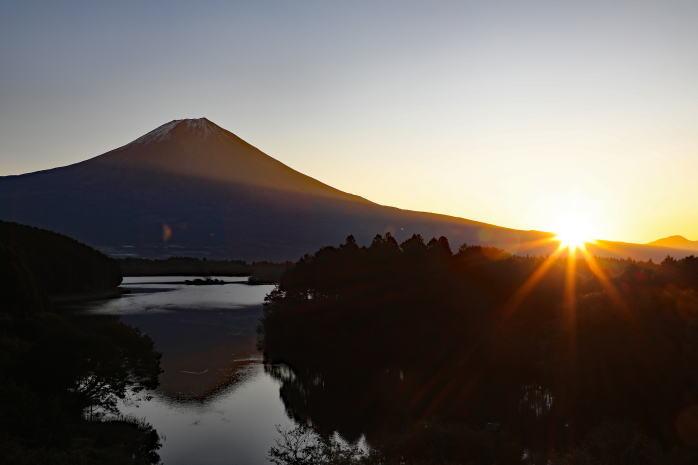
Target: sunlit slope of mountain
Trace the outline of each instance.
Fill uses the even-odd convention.
[[[347,234],[354,234],[359,242],[366,243],[377,233],[390,231],[400,240],[416,232],[426,237],[446,235],[454,247],[463,243],[493,245],[520,253],[545,254],[555,249],[548,233],[514,230],[460,218],[381,206],[355,195],[345,193],[290,168],[206,119],[173,120],[124,146],[83,162],[64,167],[22,175],[0,178],[0,218],[41,227],[66,234],[110,253],[149,256],[191,255],[277,260],[294,259],[323,245],[341,243]]]

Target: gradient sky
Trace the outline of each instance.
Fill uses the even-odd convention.
[[[23,173],[77,162],[115,148],[172,119],[205,116],[292,167],[339,188],[387,205],[445,213],[521,229],[555,230],[562,218],[570,215],[587,220],[595,237],[642,242],[673,234],[698,240],[698,1],[469,1],[447,2],[231,1],[47,2],[0,0],[0,175]]]

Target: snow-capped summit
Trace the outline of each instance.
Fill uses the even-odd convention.
[[[134,144],[144,144],[154,142],[161,142],[170,139],[174,131],[178,129],[183,129],[202,137],[207,137],[225,130],[203,117],[195,119],[185,119],[173,120],[160,126],[140,137],[132,142]]]

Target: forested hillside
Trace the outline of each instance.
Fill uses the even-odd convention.
[[[336,431],[351,441],[363,436],[398,463],[401,456],[410,458],[407,463],[479,463],[520,464],[523,450],[531,463],[576,464],[644,463],[648,464],[693,463],[698,460],[696,408],[698,385],[698,258],[666,259],[662,264],[597,258],[578,253],[578,259],[520,257],[492,248],[462,246],[455,254],[444,237],[425,243],[419,235],[399,244],[390,236],[377,236],[369,247],[359,247],[351,236],[341,247],[327,247],[302,259],[283,276],[277,289],[268,298],[262,330],[262,341],[269,369],[282,381],[282,398],[294,418],[326,435]],[[279,362],[290,367],[294,376],[278,367]]]
[[[2,282],[11,290],[10,280],[23,275],[22,281],[28,283],[39,283],[44,292],[50,296],[72,295],[105,291],[116,288],[121,282],[121,272],[116,262],[88,246],[61,234],[15,223],[0,221],[0,246],[2,250],[2,273],[8,277]]]

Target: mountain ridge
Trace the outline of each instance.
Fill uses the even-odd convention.
[[[692,241],[681,235],[672,235],[662,238],[658,239],[654,241],[647,243],[647,245],[654,246],[668,247],[681,249],[692,250],[698,251],[698,241]]]

